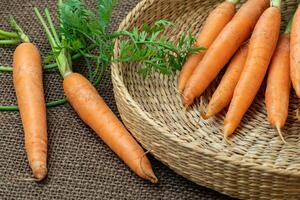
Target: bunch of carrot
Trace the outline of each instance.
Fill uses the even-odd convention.
[[[266,107],[269,121],[272,126],[277,129],[283,141],[281,130],[284,126],[288,113],[291,80],[299,98],[300,96],[300,32],[299,28],[300,24],[300,9],[298,9],[293,19],[288,24],[285,32],[280,35],[281,12],[281,0],[247,0],[235,14],[235,6],[239,1],[226,0],[212,11],[200,33],[196,45],[201,45],[207,48],[206,52],[195,54],[189,57],[182,70],[179,77],[178,88],[183,97],[183,102],[186,107],[190,106],[193,102],[195,98],[201,96],[208,86],[216,77],[224,66],[229,62],[228,67],[222,79],[214,93],[205,111],[202,111],[201,116],[205,119],[212,117],[229,105],[229,108],[225,118],[225,122],[223,133],[225,138],[230,137],[235,131],[254,99],[264,79],[268,69],[267,86],[265,96]]]

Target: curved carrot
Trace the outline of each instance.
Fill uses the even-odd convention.
[[[227,114],[225,120],[224,134],[225,138],[231,136],[239,124],[243,116],[253,101],[260,87],[265,75],[269,65],[277,43],[279,35],[280,29],[280,23],[281,19],[280,8],[276,6],[277,7],[271,7],[266,10],[260,18],[253,32],[252,36],[250,40],[248,54],[246,63],[240,79],[235,89],[233,97]]]
[[[38,181],[43,179],[47,173],[47,132],[46,109],[43,87],[42,71],[41,58],[38,49],[31,43],[21,43],[16,49],[13,56],[13,80],[23,126],[25,135],[25,146],[29,163],[34,175]]]
[[[155,183],[158,181],[152,170],[152,167],[143,150],[126,129],[123,125],[106,104],[92,84],[84,77],[77,73],[71,73],[64,77],[64,91],[70,103],[83,121],[93,129],[96,133],[136,174],[137,174],[141,177]]]
[[[290,87],[291,83],[290,78],[290,33],[284,33],[280,38],[276,49],[271,62],[270,67],[268,74],[267,86],[265,95],[266,105],[269,123],[278,130],[278,133],[284,142],[280,129],[282,129],[285,123],[288,116],[288,112],[290,92]]]
[[[256,23],[260,16],[263,12],[269,5],[269,0],[248,0],[240,9],[234,17],[225,27],[207,51],[205,55],[197,67],[188,81],[185,88],[183,95],[183,101],[185,106],[190,106],[193,102],[196,97],[200,96],[209,85],[216,77],[220,71],[230,59],[241,45],[250,35]]]
[[[291,30],[290,55],[290,73],[292,84],[298,98],[300,98],[300,28],[299,30],[300,24],[300,7],[298,7],[294,16]]]
[[[234,91],[235,88],[239,80],[241,74],[244,68],[247,57],[248,49],[248,45],[243,45],[237,52],[230,63],[219,85],[213,95],[207,107],[206,113],[202,116],[205,120],[213,116],[229,105],[233,95]]]
[[[235,6],[240,0],[231,1],[233,0],[226,0],[217,7],[209,14],[203,27],[197,38],[196,46],[201,47],[209,48],[209,47],[213,42],[226,25],[232,18],[236,12]],[[183,67],[180,73],[178,83],[178,88],[179,92],[183,92],[186,83],[201,60],[206,52],[201,52],[199,53],[190,55]]]

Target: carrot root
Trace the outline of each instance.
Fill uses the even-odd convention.
[[[278,123],[276,126],[276,129],[283,143],[286,144],[286,142],[281,131],[280,125]]]

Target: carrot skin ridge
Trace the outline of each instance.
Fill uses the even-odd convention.
[[[80,74],[76,73],[72,73],[64,77],[64,91],[71,105],[83,121],[93,129],[96,133],[118,156],[138,175],[142,178],[150,181],[156,184],[157,179],[152,170],[150,162],[145,155],[144,151],[127,130],[124,126],[106,104],[92,84],[84,77]]]
[[[221,70],[226,64],[234,54],[241,45],[244,42],[248,39],[260,16],[263,12],[269,5],[269,0],[248,0],[239,10],[233,18],[225,27],[207,51],[205,55],[201,61],[196,68],[193,74],[188,81],[186,85],[185,89],[183,93],[185,106],[189,106],[193,103],[194,99],[202,94],[209,85],[216,77]]]
[[[282,129],[285,123],[288,116],[288,112],[290,92],[290,87],[291,83],[290,76],[290,58],[289,60],[290,52],[290,34],[286,33],[286,34],[281,35],[279,40],[269,68],[266,91],[265,95],[266,105],[269,123],[270,123],[272,127]]]
[[[41,59],[38,49],[31,43],[22,43],[15,50],[13,58],[13,81],[20,110],[20,114],[23,126],[25,138],[25,147],[29,164],[37,181],[43,180],[47,174],[47,145],[48,141],[47,136],[47,129],[46,110],[43,86]]]
[[[209,48],[209,47],[217,37],[226,25],[233,17],[236,12],[235,4],[231,2],[225,1],[222,3],[209,14],[203,27],[199,34],[196,42],[196,46],[201,47]],[[178,81],[178,89],[180,93],[184,90],[186,83],[203,57],[205,55],[205,51],[199,53],[190,55],[184,65],[180,73]]]
[[[224,137],[228,137],[231,136],[241,121],[244,115],[252,103],[262,83],[266,73],[271,60],[273,54],[275,50],[279,35],[281,18],[280,9],[274,7],[270,7],[264,12],[258,21],[256,25],[250,40],[248,53],[247,60],[239,81],[235,89],[234,94],[227,113],[225,119],[224,133]]]
[[[248,49],[248,45],[244,45],[237,51],[230,63],[223,77],[222,78],[220,83],[214,93],[207,107],[205,115],[202,118],[207,119],[215,115],[225,108],[225,107],[229,105],[233,95],[234,91],[244,67],[247,57]]]

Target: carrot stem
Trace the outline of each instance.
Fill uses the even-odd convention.
[[[270,0],[270,6],[272,7],[276,7],[280,9],[281,5],[281,0]]]
[[[50,13],[48,9],[46,7],[45,11],[45,15],[47,19],[49,25],[52,33],[57,44],[60,45],[60,40],[58,36],[57,32],[53,23],[53,21]]]
[[[16,39],[8,39],[6,40],[0,40],[0,45],[15,45],[20,43],[20,40]]]
[[[65,98],[57,100],[56,100],[46,103],[46,105],[48,108],[53,107],[54,107],[65,104],[67,101],[67,99]],[[11,106],[1,106],[0,104],[0,111],[19,111],[19,110],[18,106],[15,105]]]
[[[13,16],[10,16],[10,21],[9,19],[10,24],[17,32],[19,37],[23,42],[27,43],[31,42],[30,41],[29,37],[25,34],[23,30],[18,24]]]
[[[288,23],[285,30],[285,33],[290,33],[291,31],[291,29],[293,21],[293,17],[292,16]]]
[[[58,49],[60,50],[59,54],[56,58],[56,61],[58,65],[58,68],[62,76],[64,77],[71,73],[72,71],[72,67],[71,69],[72,63],[72,62],[70,54],[65,48],[61,48],[60,45],[60,40],[58,44],[55,38],[51,32],[45,20],[42,16],[38,9],[35,6],[34,11],[36,15],[43,27],[46,33],[48,39],[53,51],[57,50]],[[48,19],[51,21],[51,16]],[[50,24],[52,24],[54,23],[50,22]]]
[[[0,38],[18,38],[19,37],[17,33],[13,32],[11,32],[5,31],[0,29]]]
[[[239,0],[225,0],[228,2],[236,5],[237,4],[241,1]]]

